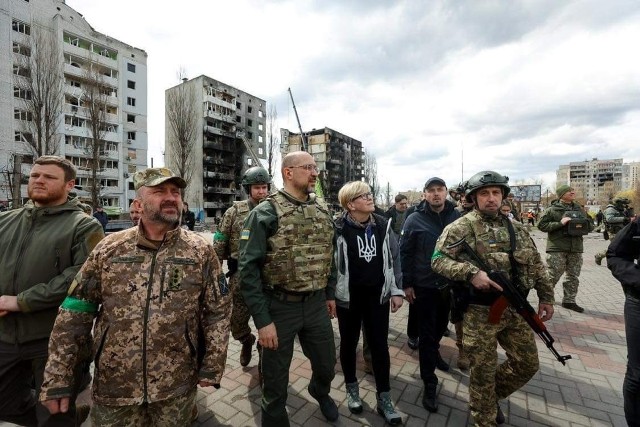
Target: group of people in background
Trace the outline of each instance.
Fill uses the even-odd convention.
[[[37,159],[29,177],[29,201],[24,208],[0,214],[1,255],[0,306],[0,420],[26,425],[79,425],[88,414],[75,406],[75,397],[88,383],[88,365],[94,362],[91,419],[94,425],[187,426],[198,417],[197,386],[219,388],[226,362],[229,333],[241,343],[240,365],[248,366],[257,340],[262,426],[286,426],[289,373],[296,337],[311,363],[312,375],[307,390],[329,422],[338,421],[339,409],[330,394],[337,358],[332,319],[338,322],[341,364],[348,410],[356,415],[364,410],[355,366],[361,331],[367,344],[376,390],[376,410],[391,426],[403,423],[392,399],[388,339],[390,315],[409,303],[408,346],[418,350],[423,406],[428,412],[438,412],[439,370],[451,369],[438,352],[450,320],[455,325],[458,369],[469,370],[469,406],[476,426],[494,426],[505,422],[499,403],[528,382],[540,367],[533,331],[513,307],[507,306],[497,318],[488,315],[503,291],[490,273],[501,270],[523,295],[535,289],[539,302],[537,313],[543,322],[554,317],[554,286],[564,272],[562,308],[583,312],[576,300],[583,248],[583,236],[594,229],[570,186],[559,186],[556,199],[537,222],[540,230],[548,233],[546,267],[526,227],[519,220],[506,175],[483,170],[452,189],[439,177],[430,177],[424,184],[421,203],[410,207],[401,194],[386,214],[378,214],[369,185],[359,181],[346,183],[337,194],[342,211],[334,218],[326,204],[314,194],[319,170],[309,152],[291,152],[282,159],[283,188],[272,192],[270,174],[260,166],[248,169],[241,181],[249,199],[235,203],[225,213],[211,243],[193,231],[195,218],[181,198],[186,182],[167,168],[150,168],[133,175],[136,197],[130,208],[135,227],[105,236],[99,207],[95,219],[84,213],[79,199],[71,197],[76,171],[69,161],[52,155]],[[640,253],[638,220],[621,219],[610,213],[612,242],[606,255],[609,268],[622,283],[627,298],[625,306],[629,360],[624,386],[625,411],[629,425],[637,425],[640,405],[640,343],[640,279],[635,261]],[[497,345],[506,350],[506,360],[498,362]],[[613,201],[612,210],[626,203]],[[252,333],[250,317],[258,331]]]

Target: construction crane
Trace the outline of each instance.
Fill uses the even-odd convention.
[[[254,166],[261,166],[261,162],[250,143],[245,137],[244,131],[237,131],[236,133],[236,137],[242,140],[254,164]]]
[[[294,100],[293,99],[292,93],[290,88],[288,88],[288,92],[289,92],[297,122],[299,128],[301,139],[301,149],[308,152],[308,145],[306,137],[303,132],[295,104]]]

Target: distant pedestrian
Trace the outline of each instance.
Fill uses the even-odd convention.
[[[103,210],[103,206],[99,205],[95,208],[93,215],[98,221],[99,221],[102,226],[104,231],[106,232],[106,228],[109,221],[109,219],[107,213]]]
[[[196,222],[195,213],[190,210],[187,202],[185,202],[184,201],[181,222],[182,220],[182,225],[186,225],[188,230],[193,231],[194,231],[195,223]]]

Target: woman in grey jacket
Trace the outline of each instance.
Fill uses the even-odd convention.
[[[373,370],[377,391],[377,410],[391,426],[399,424],[403,421],[394,409],[390,396],[390,360],[387,340],[389,325],[389,309],[395,313],[402,305],[404,294],[402,290],[400,260],[397,239],[387,219],[374,214],[374,202],[368,185],[357,180],[344,185],[337,196],[345,212],[336,221],[337,242],[334,256],[338,272],[336,291],[336,301],[340,335],[340,360],[345,379],[349,410],[353,413],[360,413],[363,409],[356,376],[356,353],[362,324],[371,351]]]

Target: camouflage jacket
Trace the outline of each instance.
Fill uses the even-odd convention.
[[[546,252],[558,252],[583,253],[583,236],[572,236],[567,233],[568,225],[562,225],[561,221],[564,216],[571,215],[583,219],[588,218],[581,205],[575,202],[567,204],[559,200],[554,200],[551,205],[544,212],[538,223],[538,230],[548,233]],[[589,220],[589,231],[594,230],[593,222]]]
[[[239,245],[239,238],[245,220],[251,211],[255,206],[249,199],[243,201],[235,202],[224,214],[219,226],[218,226],[213,238],[214,242],[214,248],[220,261],[227,259],[238,259]]]
[[[78,354],[91,338],[91,331],[95,319],[93,350],[94,371],[93,400],[98,403],[118,406],[160,401],[181,395],[194,388],[199,379],[208,379],[219,384],[225,367],[228,340],[230,307],[227,284],[212,246],[195,233],[178,228],[168,232],[159,246],[143,237],[142,225],[107,236],[93,251],[73,282],[68,296],[61,306],[49,344],[49,356],[40,398],[45,400],[70,396],[73,384],[73,367],[80,362]],[[203,336],[204,349],[198,349],[200,332]],[[204,353],[204,360],[199,368],[198,353]]]
[[[60,305],[65,298],[72,281],[91,251],[104,236],[103,228],[98,221],[84,213],[77,198],[71,198],[64,204],[53,207],[36,207],[30,200],[23,208],[4,212],[0,216],[0,235],[2,239],[0,246],[0,295],[10,295],[17,296],[20,311],[10,313],[0,318],[0,341],[8,343],[22,343],[49,337]]]
[[[432,267],[433,271],[454,281],[469,281],[480,269],[470,261],[468,257],[460,251],[460,247],[453,249],[447,247],[464,238],[469,245],[474,249],[485,263],[494,270],[502,271],[513,281],[513,275],[509,254],[511,250],[510,238],[507,226],[508,218],[503,215],[492,217],[480,214],[476,209],[460,218],[446,227],[437,242],[432,259]],[[518,266],[519,272],[519,283],[523,290],[536,289],[540,303],[554,304],[554,291],[541,257],[530,235],[522,225],[516,222],[512,222],[515,233],[516,244],[513,256]]]
[[[616,233],[620,231],[628,222],[627,217],[623,210],[617,209],[615,205],[609,204],[606,208],[603,214],[604,218],[605,227],[609,233]]]

